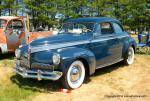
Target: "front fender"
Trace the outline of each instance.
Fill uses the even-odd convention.
[[[89,72],[89,75],[91,75],[95,72],[96,64],[96,60],[94,55],[91,51],[87,49],[74,47],[69,47],[71,48],[67,48],[58,50],[61,56],[61,67],[63,71],[63,72],[67,72],[68,69],[72,62],[78,59],[83,59],[88,63],[88,67],[85,68],[88,68]]]
[[[7,44],[1,43],[0,44],[0,53],[2,53],[3,54],[8,52],[7,48]]]

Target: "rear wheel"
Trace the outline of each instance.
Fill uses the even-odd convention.
[[[129,48],[126,53],[124,60],[124,61],[126,65],[130,65],[134,62],[134,58],[135,56],[133,47],[129,47]]]
[[[61,81],[64,87],[68,89],[74,89],[79,88],[82,84],[85,78],[85,69],[84,65],[81,61],[77,60],[73,62],[70,66],[67,71],[67,73],[64,73],[63,78],[62,76],[62,81]]]

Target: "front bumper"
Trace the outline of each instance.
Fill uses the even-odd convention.
[[[16,73],[20,75],[24,78],[32,78],[40,80],[44,79],[47,80],[54,80],[54,81],[59,79],[62,75],[64,73],[57,71],[49,71],[51,72],[40,70],[32,70],[23,68],[19,66],[16,66],[15,71],[16,69]]]

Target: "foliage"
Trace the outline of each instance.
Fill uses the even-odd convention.
[[[5,9],[3,10],[8,10],[8,14],[11,15],[17,15],[17,9],[22,7],[20,5],[19,6],[17,0],[1,0],[0,3],[1,4],[0,8],[1,10]]]
[[[46,27],[47,24],[49,28],[55,25],[59,24],[60,21],[63,21],[58,18],[56,18],[56,14],[63,14],[67,20],[69,18],[88,17],[97,17],[104,16],[116,18],[120,20],[129,30],[138,30],[138,32],[140,32],[146,28],[147,28],[147,31],[150,27],[150,10],[147,10],[147,0],[23,0],[25,5],[27,9],[25,12],[27,12],[30,16],[32,20],[32,25],[33,23],[34,28],[36,28],[40,26]],[[10,15],[14,15],[16,14],[15,11],[17,8],[20,8],[20,6],[16,4],[15,6],[14,1],[19,1],[17,0],[1,0],[0,3],[5,1],[4,5],[0,5],[0,10],[4,9],[8,9]]]

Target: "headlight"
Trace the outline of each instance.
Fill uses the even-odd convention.
[[[60,55],[56,53],[54,53],[52,59],[54,64],[57,65],[60,63]]]
[[[21,50],[20,49],[16,49],[15,54],[16,58],[20,58],[21,56]]]

